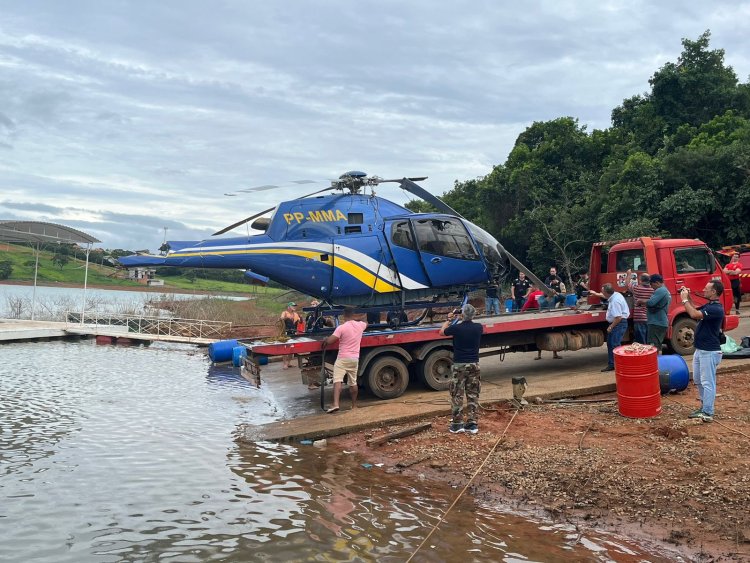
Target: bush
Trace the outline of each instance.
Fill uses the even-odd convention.
[[[0,279],[4,280],[9,279],[12,274],[13,268],[12,262],[9,260],[0,261]]]

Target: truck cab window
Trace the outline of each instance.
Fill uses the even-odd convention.
[[[707,248],[695,247],[697,248],[679,249],[675,249],[674,254],[676,268],[676,272],[681,274],[697,272],[704,273],[710,273],[714,271],[713,260],[713,255]]]
[[[644,254],[642,249],[631,249],[629,250],[623,250],[616,253],[615,262],[615,271],[619,272],[623,272],[629,269],[633,271],[645,271],[646,268]]]

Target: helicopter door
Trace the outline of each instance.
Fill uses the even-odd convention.
[[[426,217],[412,220],[413,225],[422,262],[432,285],[436,287],[482,283],[488,280],[488,272],[486,266],[477,251],[463,223],[455,217],[441,216],[437,217]]]
[[[387,256],[382,247],[378,236],[361,236],[352,234],[351,238],[344,236],[335,238],[333,248],[333,280],[331,296],[333,298],[372,293],[386,293],[398,290],[397,281],[390,271]]]
[[[385,232],[391,251],[396,270],[400,279],[400,285],[406,289],[420,289],[431,285],[422,264],[414,233],[407,219],[386,221]]]

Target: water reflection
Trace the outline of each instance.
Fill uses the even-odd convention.
[[[357,456],[336,449],[266,443],[239,445],[232,436],[239,423],[258,424],[281,418],[291,409],[289,396],[270,385],[259,390],[240,377],[237,369],[212,367],[202,352],[190,346],[166,344],[132,348],[97,346],[90,341],[0,345],[0,561],[86,562],[174,560],[179,561],[373,561],[404,561],[413,552],[458,493],[446,486],[365,469]],[[605,560],[634,561],[646,557],[642,551],[597,534],[580,537],[575,531],[523,519],[467,496],[459,503],[415,561]]]

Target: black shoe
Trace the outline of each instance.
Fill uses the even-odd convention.
[[[601,372],[606,372],[613,371],[616,369],[613,367],[608,366],[602,369],[601,368]]]
[[[464,424],[462,423],[451,423],[449,426],[449,432],[453,434],[459,433],[463,433],[465,430]]]
[[[477,434],[478,432],[478,427],[477,423],[471,422],[472,423],[468,423],[464,426],[465,432],[472,434]]]

